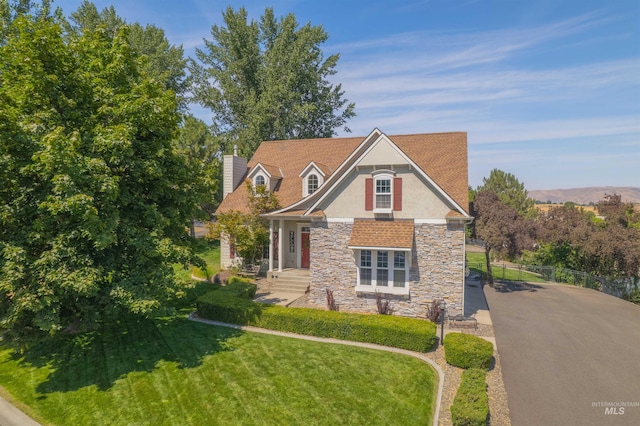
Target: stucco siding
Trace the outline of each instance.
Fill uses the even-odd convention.
[[[452,207],[421,178],[414,171],[404,167],[395,170],[395,176],[401,178],[403,187],[402,210],[393,212],[393,218],[444,219]],[[365,210],[365,180],[371,177],[372,167],[367,167],[353,170],[334,192],[318,207],[325,212],[327,217],[347,217],[370,218],[376,217],[373,212]]]

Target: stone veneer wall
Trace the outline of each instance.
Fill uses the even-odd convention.
[[[390,300],[395,315],[415,317],[425,317],[427,305],[434,300],[444,299],[447,304],[447,314],[452,315],[463,314],[464,263],[464,225],[452,225],[416,224],[410,272],[410,292],[409,296],[393,295],[384,295],[385,299]],[[311,228],[311,270],[309,303],[316,306],[326,306],[326,288],[331,289],[340,310],[373,313],[377,312],[375,293],[355,293],[357,273],[353,250],[348,248],[352,227],[352,223],[341,223],[313,222]]]

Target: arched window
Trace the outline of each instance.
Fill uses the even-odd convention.
[[[265,180],[264,176],[260,175],[259,175],[255,177],[255,181],[254,182],[256,187],[260,186],[264,186],[265,184]]]
[[[319,184],[318,178],[316,174],[312,174],[308,176],[307,181],[307,191],[309,195],[313,194],[318,188]]]

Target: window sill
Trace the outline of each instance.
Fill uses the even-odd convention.
[[[389,208],[374,208],[373,211],[374,214],[391,214],[393,211],[393,209]]]
[[[369,286],[365,286],[357,285],[355,291],[362,293],[369,293],[373,294],[378,293],[386,294],[403,295],[409,295],[409,288],[407,284],[405,287],[391,287]]]

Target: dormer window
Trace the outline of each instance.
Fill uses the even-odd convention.
[[[312,174],[308,176],[307,181],[307,189],[308,195],[310,195],[314,193],[318,188],[319,187],[319,183],[318,176],[314,174]]]
[[[316,192],[323,184],[326,177],[329,172],[329,168],[323,164],[312,162],[307,165],[299,175],[302,179],[302,194],[304,198]]]
[[[264,186],[265,186],[265,180],[264,176],[260,175],[257,175],[254,180],[254,183],[255,187]]]

